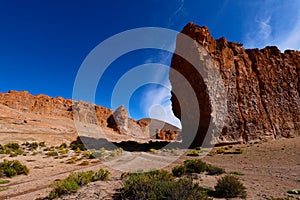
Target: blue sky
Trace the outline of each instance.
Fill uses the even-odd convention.
[[[66,98],[71,98],[74,81],[81,64],[90,51],[103,41],[116,34],[130,29],[142,27],[163,27],[179,31],[190,21],[200,25],[207,25],[212,35],[217,38],[224,36],[231,41],[242,42],[245,47],[252,48],[256,47],[261,48],[267,45],[277,45],[282,50],[289,48],[300,50],[300,1],[296,0],[269,1],[257,0],[250,1],[236,0],[212,0],[208,1],[194,0],[177,0],[119,1],[70,1],[49,0],[40,1],[26,0],[28,1],[2,0],[0,4],[0,91],[5,92],[11,89],[18,90],[27,90],[35,95],[40,93],[52,96],[62,96]],[[122,56],[113,63],[101,78],[97,92],[95,102],[106,107],[115,109],[117,107],[111,105],[111,95],[115,85],[119,79],[131,69],[141,64],[156,62],[169,65],[171,57],[170,53],[148,49],[129,53]],[[168,121],[177,124],[171,114],[168,88],[153,84],[141,86],[132,94],[128,108],[131,116],[137,119],[151,115],[156,118],[163,118]],[[165,68],[158,73],[153,73],[153,77],[168,85],[167,76],[168,72]]]

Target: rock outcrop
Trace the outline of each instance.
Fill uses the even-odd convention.
[[[156,138],[158,139],[171,141],[177,139],[178,132],[174,130],[163,130],[157,129]]]
[[[224,38],[214,39],[206,26],[201,27],[189,22],[181,32],[193,39],[194,43],[187,46],[180,34],[177,38],[176,50],[172,60],[171,68],[181,73],[192,87],[196,95],[198,103],[199,109],[191,109],[190,96],[186,96],[183,92],[175,94],[175,91],[185,90],[182,88],[182,82],[177,79],[174,73],[170,69],[170,80],[173,88],[172,103],[174,113],[179,119],[183,116],[188,116],[186,120],[182,121],[182,132],[183,140],[190,140],[189,135],[189,127],[196,123],[198,127],[193,141],[189,141],[192,146],[198,146],[202,144],[211,123],[213,128],[210,132],[211,136],[208,136],[213,143],[233,143],[246,142],[256,140],[261,140],[276,139],[282,137],[294,137],[300,135],[300,51],[287,50],[282,54],[277,47],[271,46],[260,49],[247,49],[243,48],[242,44],[228,41]],[[223,83],[222,87],[211,86],[213,82],[209,82],[212,76],[202,77],[197,70],[201,70],[205,73],[214,67]],[[222,89],[226,95],[222,98],[213,96],[212,89]],[[227,105],[227,111],[225,114],[221,104]],[[200,112],[200,118],[192,118]],[[217,115],[223,115],[223,123],[219,122],[222,117]],[[190,63],[199,63],[199,66],[194,66]],[[213,65],[206,61],[211,58]],[[184,53],[185,59],[178,55]],[[204,69],[195,69],[200,66]],[[214,83],[217,85],[221,83]]]
[[[118,108],[115,112],[109,109],[89,103],[81,101],[74,101],[69,99],[65,99],[61,97],[54,98],[44,95],[39,95],[35,96],[26,91],[21,92],[15,91],[10,91],[7,93],[0,93],[0,118],[1,122],[0,124],[2,136],[17,133],[29,133],[32,129],[32,133],[45,134],[49,133],[58,135],[61,134],[65,134],[66,138],[73,138],[76,131],[80,135],[96,137],[100,135],[106,137],[111,138],[115,141],[141,139],[150,140],[149,124],[143,121],[136,121],[133,119],[129,118],[127,110],[122,106]],[[66,134],[71,134],[73,137],[67,137]],[[16,122],[20,126],[15,126]],[[8,114],[14,112],[17,114]],[[118,140],[118,134],[120,135]]]

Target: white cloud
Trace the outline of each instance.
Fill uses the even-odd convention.
[[[272,30],[272,28],[270,24],[271,16],[269,16],[263,19],[257,20],[257,22],[259,26],[258,33],[259,37],[263,40],[268,40],[270,37]]]
[[[169,123],[174,125],[178,127],[181,127],[180,121],[174,116],[172,109],[170,98],[171,98],[170,87],[170,82],[169,85],[165,85],[165,87],[161,86],[149,87],[149,89],[145,90],[144,93],[143,97],[144,97],[141,103],[141,107],[145,109],[144,111],[148,116],[149,117],[161,120]]]
[[[287,37],[282,37],[281,41],[278,44],[278,45],[282,50],[289,49],[295,49],[300,50],[300,12],[299,12],[297,17],[296,17],[297,19],[295,23],[294,27],[290,33],[285,36]]]
[[[249,15],[250,20],[246,21],[247,27],[245,31],[246,32],[244,42],[246,48],[263,48],[269,45],[273,46],[277,46],[283,51],[286,49],[300,49],[300,13],[299,9],[300,5],[300,1],[288,0],[275,3],[271,1],[265,1],[259,4],[252,8],[255,13],[254,16]],[[249,13],[253,13],[250,8],[249,9]]]

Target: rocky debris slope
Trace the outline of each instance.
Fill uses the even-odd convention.
[[[191,97],[180,91],[185,90],[182,85],[182,81],[177,78],[172,70],[170,70],[170,79],[173,89],[172,104],[175,115],[179,118],[188,116],[186,120],[182,120],[183,136],[187,138],[190,133],[189,129],[194,123],[198,123],[199,126],[194,140],[191,146],[196,146],[201,145],[211,122],[213,128],[209,134],[217,138],[211,138],[214,143],[228,143],[245,142],[260,139],[262,140],[275,139],[282,137],[292,137],[299,136],[300,132],[300,51],[287,50],[282,54],[277,47],[271,46],[266,47],[263,49],[246,49],[239,43],[231,42],[227,41],[224,37],[216,40],[211,36],[207,27],[201,27],[189,22],[181,32],[193,39],[194,43],[189,45],[180,34],[177,38],[176,50],[172,60],[171,68],[180,72],[193,88],[197,98],[199,110],[191,108]],[[219,83],[210,82],[211,75],[202,77],[197,70],[207,74],[214,66],[223,82],[221,87]],[[223,90],[225,94],[222,99],[213,93],[208,89]],[[224,112],[222,104],[227,106],[227,113]],[[213,66],[209,63],[210,57],[213,62]],[[183,54],[186,59],[176,54]],[[200,112],[200,119],[195,117]],[[190,63],[198,63],[195,67]]]

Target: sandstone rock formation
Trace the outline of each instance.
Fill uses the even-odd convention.
[[[178,132],[174,130],[163,130],[157,129],[156,138],[159,139],[163,140],[167,140],[172,141],[170,140],[175,140],[177,137]]]
[[[183,28],[182,33],[190,37],[195,42],[188,45],[180,35],[177,38],[176,50],[172,59],[171,68],[180,72],[192,87],[197,97],[199,110],[191,108],[191,97],[180,91],[184,90],[182,83],[176,76],[174,72],[170,69],[170,80],[173,88],[172,103],[174,114],[179,118],[186,116],[187,119],[182,121],[182,131],[183,139],[190,140],[189,136],[189,128],[195,123],[199,125],[196,131],[196,135],[194,141],[189,141],[192,146],[197,146],[202,145],[210,124],[214,127],[210,132],[211,136],[208,136],[213,143],[229,143],[246,142],[261,139],[276,139],[282,137],[294,137],[300,135],[300,51],[287,50],[282,54],[277,47],[271,46],[261,49],[244,49],[242,44],[228,41],[224,38],[216,39],[212,38],[207,27],[202,27],[189,23]],[[202,77],[197,70],[202,70],[203,74],[213,68],[218,71],[223,87],[215,86],[210,81],[211,76]],[[226,95],[222,98],[215,96],[211,93],[212,89],[222,89]],[[222,111],[222,103],[227,106],[227,112]],[[199,113],[200,113],[200,119],[193,117]],[[189,61],[176,54],[184,55]],[[208,63],[210,57],[214,64]],[[196,67],[190,63],[198,63]],[[223,121],[221,119],[223,114]]]
[[[116,109],[112,115],[108,118],[108,127],[112,128],[120,134],[131,136],[137,138],[150,138],[149,129],[149,124],[146,122],[140,120],[136,121],[128,117],[128,112],[125,108],[124,106],[120,106],[120,107]]]
[[[26,139],[26,133],[28,139],[32,140],[36,137],[37,140],[43,140],[43,133],[45,139],[50,141],[47,143],[55,142],[51,140],[60,140],[56,142],[66,142],[77,139],[77,135],[83,136],[100,137],[105,137],[116,142],[124,140],[134,140],[142,138],[146,141],[150,140],[149,128],[149,124],[143,121],[136,121],[128,117],[128,113],[123,106],[119,108],[114,112],[109,109],[89,103],[81,101],[74,101],[60,97],[54,98],[44,95],[39,95],[35,96],[26,91],[21,92],[15,91],[10,91],[7,93],[0,93],[0,138],[8,138],[12,141],[17,138],[20,140]],[[49,133],[49,137],[45,136]],[[64,141],[64,137],[67,141]]]

